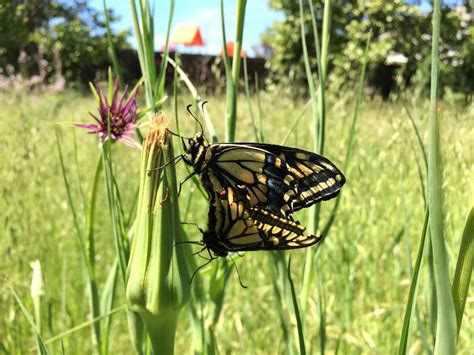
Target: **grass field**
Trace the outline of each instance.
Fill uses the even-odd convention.
[[[326,327],[326,352],[331,353],[395,353],[398,347],[410,280],[410,267],[414,262],[423,224],[424,205],[417,164],[423,165],[415,134],[401,101],[389,102],[365,98],[362,104],[351,168],[342,191],[341,207],[334,226],[321,248],[316,271],[321,285]],[[0,93],[0,163],[0,215],[3,226],[0,240],[0,352],[22,353],[35,347],[35,338],[30,325],[13,297],[10,287],[18,293],[29,312],[33,313],[30,288],[32,270],[29,265],[36,258],[40,261],[44,275],[45,293],[43,300],[42,331],[44,340],[79,325],[89,318],[83,266],[66,197],[57,151],[54,131],[56,123],[66,121],[89,122],[88,112],[95,110],[94,98],[73,92],[58,95],[15,93]],[[241,289],[234,271],[228,286],[223,310],[216,331],[220,353],[237,353],[242,349],[254,349],[256,353],[282,352],[284,348],[282,333],[276,312],[267,252],[254,252],[237,259],[241,276],[248,289]],[[442,154],[444,163],[444,186],[446,234],[449,252],[455,261],[472,194],[474,118],[474,106],[463,107],[452,98],[440,104]],[[337,166],[342,166],[354,102],[351,94],[340,97],[328,95],[326,154]],[[265,140],[279,145],[305,104],[272,94],[261,93]],[[79,173],[87,192],[98,157],[97,138],[70,126],[61,126],[60,130],[68,167],[74,172],[74,130],[77,137]],[[102,221],[96,231],[96,249],[99,286],[104,283],[115,256],[104,186],[100,186],[97,219]],[[117,144],[113,148],[119,182],[127,206],[131,206],[138,182],[140,153]],[[320,319],[315,293],[304,315],[305,333],[309,353],[316,352],[320,345],[319,329]],[[474,299],[472,295],[467,301],[458,347],[459,353],[470,354],[474,348]],[[207,203],[191,184],[187,183],[179,200],[186,201],[189,194],[194,193],[190,212],[182,215],[184,220],[206,226]],[[130,349],[125,311],[114,315],[111,353],[128,353]],[[61,339],[67,354],[84,353],[91,350],[91,327],[86,327]],[[286,145],[312,150],[309,109]],[[428,100],[414,98],[405,93],[411,99],[406,103],[426,142]],[[239,101],[236,141],[254,141],[247,105],[242,96]],[[189,352],[193,349],[187,308],[182,313],[176,337],[176,353]],[[222,97],[207,97],[207,108],[220,136],[223,137],[225,101]],[[305,251],[291,251],[293,276],[297,294],[301,288],[301,273]],[[425,266],[423,270],[417,304],[422,325],[425,320],[428,279]],[[179,103],[180,121],[185,134],[195,133],[195,125],[184,112],[191,98],[182,98]],[[418,330],[414,325],[411,351],[420,354],[422,344]],[[116,306],[124,305],[123,285],[119,284]],[[200,232],[188,225],[187,230],[191,239],[200,240]],[[333,202],[324,202],[321,219],[325,220]],[[61,341],[51,344],[53,352],[61,352]],[[182,165],[178,163],[178,176],[183,179],[186,173]],[[172,118],[173,108],[169,99],[165,109]],[[299,212],[297,216],[304,225],[308,214]]]

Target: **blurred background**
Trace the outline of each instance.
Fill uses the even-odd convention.
[[[108,54],[105,22],[102,0],[88,1],[4,1],[0,10],[1,27],[0,52],[1,87],[11,84],[35,88],[50,86],[59,90],[68,87],[87,87],[88,82],[104,79],[107,68],[111,64]],[[367,65],[367,91],[386,99],[404,88],[429,90],[429,59],[431,36],[431,5],[429,1],[396,1],[392,2],[374,1],[335,1],[332,14],[329,65],[330,89],[352,89],[356,82],[359,64],[363,57],[367,34],[371,31],[373,38]],[[242,54],[248,58],[249,80],[254,81],[255,73],[259,74],[261,86],[270,89],[279,84],[278,89],[291,84],[292,89],[281,95],[300,95],[292,88],[300,86],[304,88],[306,81],[301,40],[299,6],[297,1],[252,1],[247,4]],[[222,44],[219,2],[210,0],[198,2],[184,0],[176,2],[169,51],[183,53],[183,68],[196,86],[203,85],[208,90],[221,90],[226,85],[223,81]],[[472,99],[474,68],[474,42],[472,8],[470,1],[443,1],[443,32],[440,50],[440,84],[441,94],[446,91],[459,94],[467,101]],[[128,2],[122,1],[109,3],[111,27],[114,43],[127,81],[139,80],[140,71],[136,48],[136,40],[132,33],[133,25]],[[154,20],[156,57],[158,62],[166,40],[166,28],[170,5],[167,1],[156,5]],[[236,2],[229,2],[225,7],[226,32],[231,46],[235,33]],[[313,36],[309,30],[307,36],[308,51],[312,53],[315,47]],[[321,17],[323,4],[316,2],[314,7]],[[305,13],[306,28],[311,28],[311,17]],[[316,57],[312,56],[311,65],[314,71],[317,65]]]

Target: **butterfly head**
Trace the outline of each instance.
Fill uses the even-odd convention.
[[[189,164],[194,166],[194,168],[198,170],[202,165],[205,159],[205,155],[206,151],[209,146],[209,143],[205,137],[202,133],[197,133],[194,137],[190,138],[182,138],[183,147],[187,156],[185,161]]]
[[[205,231],[203,234],[203,242],[207,249],[208,249],[213,252],[215,256],[220,257],[224,257],[228,255],[228,251],[224,246],[219,243],[219,238],[214,231]]]

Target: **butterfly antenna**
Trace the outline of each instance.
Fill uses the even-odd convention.
[[[204,129],[202,124],[201,123],[193,113],[191,110],[192,105],[191,104],[187,106],[187,110],[188,112],[198,124],[199,125],[201,129],[201,133],[204,134]]]
[[[193,138],[191,137],[185,137],[175,132],[174,132],[167,128],[167,130],[166,128],[167,132],[174,136],[184,139],[188,140]]]
[[[203,101],[200,106],[201,112],[205,120],[206,117],[206,115],[204,109],[204,108],[208,101]],[[204,134],[204,130],[202,129],[202,134]],[[202,128],[202,126],[200,127]]]
[[[178,155],[173,158],[165,164],[155,168],[151,169],[147,169],[147,172],[152,171],[160,170],[161,169],[165,168],[170,165],[174,163],[177,164],[182,158],[183,160],[183,155]]]
[[[174,132],[167,128],[166,127],[166,131],[172,135],[176,136],[177,137],[183,138],[182,136],[177,133]]]
[[[242,283],[241,276],[238,268],[232,256],[229,254],[230,257],[235,268],[238,275],[239,282],[242,288],[246,289],[248,287]]]

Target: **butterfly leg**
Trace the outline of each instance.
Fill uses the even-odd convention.
[[[188,180],[193,177],[196,173],[194,170],[191,174],[190,174],[183,180],[179,183],[178,194],[178,198],[181,192],[182,186],[187,180]]]
[[[211,259],[210,259],[205,263],[196,269],[192,275],[190,280],[190,284],[191,284],[195,276],[199,270],[205,267],[215,259],[215,257],[214,257],[210,254],[210,250],[209,253],[211,257]]]
[[[204,233],[204,231],[197,223],[193,222],[181,222],[181,224],[190,225],[194,225],[203,235]]]

